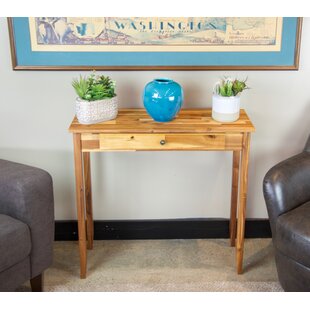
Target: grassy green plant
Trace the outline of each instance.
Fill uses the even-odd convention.
[[[235,96],[241,93],[244,90],[249,88],[246,84],[247,79],[243,80],[243,81],[236,79],[234,79],[234,80],[229,77],[225,77],[215,85],[215,94],[225,97],[228,97]]]
[[[91,101],[99,100],[103,99],[112,98],[116,96],[115,89],[115,81],[113,81],[108,77],[101,75],[97,75],[93,71],[89,76],[83,77],[80,75],[79,79],[73,79],[72,85],[75,90],[78,97],[84,100]]]

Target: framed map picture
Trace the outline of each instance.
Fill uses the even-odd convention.
[[[12,54],[13,70],[88,70],[94,69],[101,70],[294,70],[298,69],[302,19],[294,17],[182,17],[33,17],[15,17],[8,19]]]

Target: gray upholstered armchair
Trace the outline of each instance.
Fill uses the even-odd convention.
[[[3,160],[0,160],[0,291],[13,291],[25,282],[30,279],[31,285],[33,291],[41,291],[43,284],[43,271],[51,265],[52,259],[52,246],[54,238],[54,210],[52,178],[46,171],[36,168]]]
[[[308,141],[303,151],[299,154],[281,162],[269,170],[264,179],[263,189],[271,226],[273,242],[275,250],[277,271],[280,282],[285,291],[310,291],[310,135]]]

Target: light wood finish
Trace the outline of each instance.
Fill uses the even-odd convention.
[[[223,150],[241,150],[242,146],[242,134],[235,133],[227,134],[222,133],[209,135],[203,134],[134,134],[91,134],[85,133],[81,135],[82,143],[82,152],[89,152],[114,151],[164,151],[173,150],[177,151],[208,150]]]
[[[240,150],[242,145],[242,134],[229,134],[227,135],[223,134],[213,135],[191,134],[113,134],[100,134],[99,139],[99,147],[98,151],[112,151],[116,150],[129,151],[148,151],[152,150],[156,151],[179,150],[224,150],[233,150],[235,149]]]
[[[299,69],[300,55],[301,36],[302,32],[302,26],[303,18],[299,16],[298,21],[296,35],[295,49],[294,56],[294,70],[298,70]]]
[[[78,219],[81,271],[81,278],[86,278],[86,230],[87,232],[88,248],[92,248],[93,228],[91,189],[90,158],[90,152],[127,151],[169,151],[173,150],[188,151],[233,151],[233,161],[231,207],[230,232],[230,241],[233,246],[236,238],[237,273],[242,273],[242,267],[246,202],[248,159],[250,135],[255,129],[244,110],[241,110],[240,119],[233,123],[221,123],[214,121],[211,117],[211,109],[183,109],[173,121],[166,123],[157,123],[150,118],[144,109],[122,109],[115,120],[105,122],[92,125],[82,125],[74,118],[69,130],[74,135],[74,147]],[[238,179],[240,184],[239,195],[239,208],[237,209],[238,200]],[[85,213],[87,218],[87,230],[85,226]],[[83,171],[85,182],[85,191],[84,193]],[[238,209],[238,221],[235,220]],[[236,223],[237,221],[237,237],[236,234]],[[84,196],[86,201],[84,205]]]
[[[80,254],[80,278],[86,278],[87,260],[86,234],[85,217],[84,191],[83,170],[83,161],[81,147],[81,135],[77,133],[73,134],[74,146],[74,153],[75,171],[76,193],[76,200],[78,223],[79,244]]]
[[[248,173],[249,156],[250,144],[250,134],[244,133],[242,154],[241,163],[240,179],[239,202],[238,214],[237,231],[236,253],[237,267],[237,274],[241,274],[243,269],[242,266],[243,261],[244,245],[244,235],[245,227],[246,207],[247,195]]]
[[[91,181],[91,176],[90,157],[90,153],[88,152],[84,152],[83,154],[84,166],[84,175],[85,193],[86,215],[86,221],[87,243],[87,248],[89,249],[93,249],[94,228],[93,219],[92,202]]]
[[[235,246],[236,232],[236,220],[238,201],[238,195],[239,175],[240,155],[240,151],[233,151],[233,158],[232,177],[232,181],[231,202],[230,223],[229,229],[230,233],[230,242],[231,246]]]
[[[69,129],[69,132],[74,133],[90,133],[111,134],[115,133],[120,134],[122,133],[127,134],[143,133],[148,134],[162,133],[167,134],[171,133],[176,134],[176,133],[194,134],[231,133],[254,132],[254,127],[244,110],[240,110],[240,117],[236,122],[230,123],[221,123],[213,120],[211,116],[212,112],[211,109],[182,109],[176,118],[171,122],[162,123],[156,122],[146,113],[145,109],[120,109],[117,118],[114,120],[91,125],[81,125],[75,117]]]
[[[266,71],[268,70],[279,71],[298,70],[299,68],[295,57],[295,63],[291,65],[281,66],[282,65],[266,66],[180,66],[176,67],[168,66],[128,66],[124,67],[112,66],[40,66],[32,65],[34,66],[19,65],[13,66],[13,70],[24,71],[32,70],[33,71],[91,71],[95,70],[100,71],[166,71],[170,70],[177,71],[245,71],[243,70],[252,71]]]

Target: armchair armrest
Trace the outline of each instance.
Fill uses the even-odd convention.
[[[307,141],[307,142],[304,149],[305,152],[310,152],[310,134]]]
[[[31,254],[31,276],[32,278],[38,275],[52,263],[52,243],[54,239],[54,207],[52,177],[44,170],[4,160],[0,160],[0,213],[8,215],[21,221],[27,224],[30,228],[32,245]]]
[[[275,236],[275,224],[277,217],[297,207],[310,200],[310,153],[306,151],[281,162],[276,165],[269,170],[266,175],[263,182],[263,191],[271,226],[273,236]]]

